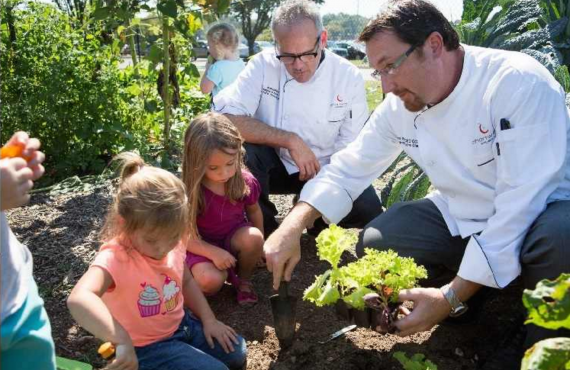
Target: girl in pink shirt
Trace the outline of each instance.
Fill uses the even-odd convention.
[[[182,177],[187,189],[190,207],[190,232],[198,237],[189,240],[187,247],[187,262],[199,286],[206,295],[216,294],[227,280],[237,289],[237,302],[243,305],[254,304],[259,300],[250,281],[257,262],[261,259],[264,240],[263,233],[263,218],[258,202],[260,186],[256,179],[244,168],[243,159],[242,139],[237,129],[225,116],[215,113],[208,113],[198,117],[191,122],[185,134],[185,145],[182,169]]]
[[[245,363],[246,355],[245,341],[234,330],[216,319],[185,263],[185,248],[189,211],[188,201],[183,183],[175,176],[167,171],[149,166],[136,154],[126,153],[118,157],[122,162],[120,185],[102,232],[104,243],[91,266],[74,288],[68,300],[68,307],[79,324],[102,340],[112,342],[116,348],[116,356],[109,368],[118,369],[217,369],[240,368]]]

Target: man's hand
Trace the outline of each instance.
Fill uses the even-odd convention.
[[[403,337],[420,332],[429,330],[449,316],[451,309],[450,305],[439,288],[414,288],[414,289],[402,290],[399,295],[399,302],[410,301],[414,301],[414,308],[412,312],[404,308],[402,311],[406,317],[402,319],[398,320],[394,323],[397,329],[396,334]]]
[[[291,145],[288,148],[290,154],[297,167],[299,168],[299,178],[302,182],[310,179],[314,177],[320,170],[320,163],[311,149],[307,145],[299,136],[295,135]]]
[[[303,229],[295,229],[282,224],[276,231],[272,233],[265,243],[264,247],[267,269],[273,273],[273,288],[277,290],[282,279],[290,282],[293,269],[300,260],[300,240]]]

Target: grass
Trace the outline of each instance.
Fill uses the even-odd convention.
[[[365,81],[365,86],[368,106],[370,111],[372,111],[382,102],[383,98],[380,82],[376,81]]]
[[[361,60],[355,59],[357,60],[349,60],[352,64],[359,68],[370,68],[369,64],[368,63],[367,59],[359,59]]]

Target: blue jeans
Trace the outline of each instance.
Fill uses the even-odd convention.
[[[204,335],[202,324],[193,314],[186,310],[180,326],[171,337],[149,345],[135,348],[139,363],[139,370],[200,370],[204,369],[213,370],[241,369],[246,362],[247,352],[245,341],[242,337],[238,336],[239,345],[234,345],[234,352],[226,353],[218,342],[214,339],[215,346],[212,350],[208,344]]]
[[[1,369],[19,369],[26,370],[28,369],[55,370],[55,352],[50,323],[44,307],[42,298],[38,294],[37,286],[31,275],[28,282],[29,290],[26,300],[18,310],[3,320],[1,327],[1,354],[0,359]]]

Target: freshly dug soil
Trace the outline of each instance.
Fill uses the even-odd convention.
[[[261,301],[254,307],[244,308],[237,305],[233,288],[228,285],[217,295],[208,300],[219,319],[235,328],[248,341],[248,369],[327,369],[402,369],[392,355],[396,351],[405,351],[409,357],[415,353],[422,353],[442,370],[474,369],[500,346],[503,336],[513,324],[513,320],[506,310],[520,304],[520,289],[508,288],[488,301],[478,320],[469,324],[455,325],[440,325],[430,331],[403,338],[393,335],[381,335],[369,329],[359,328],[325,344],[317,343],[350,323],[337,319],[333,307],[319,308],[300,299],[297,306],[297,336],[293,346],[287,350],[281,350],[273,328],[271,309],[268,297],[274,293],[271,287],[271,273],[260,268],[252,279]],[[66,307],[66,299],[73,286],[86,270],[98,250],[98,232],[103,223],[105,212],[111,201],[112,183],[108,182],[95,188],[61,195],[35,194],[30,205],[7,213],[10,224],[17,237],[30,248],[34,257],[34,272],[51,321],[58,356],[89,362],[99,369],[105,365],[95,352],[101,342],[75,324]],[[290,287],[292,293],[301,298],[304,289],[314,281],[314,277],[327,269],[327,263],[317,259],[314,238],[304,234],[302,240],[302,260],[296,268]],[[275,196],[274,199],[283,217],[292,204],[292,196]],[[345,263],[356,259],[353,251],[342,256]]]

